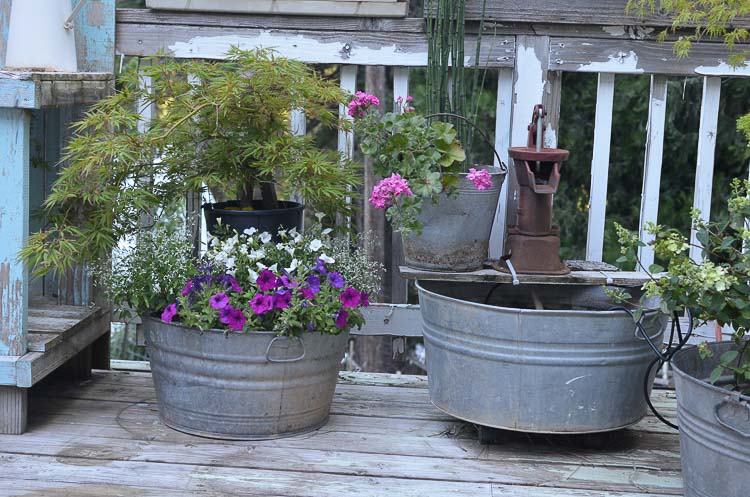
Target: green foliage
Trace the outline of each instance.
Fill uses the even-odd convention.
[[[97,271],[95,275],[100,282],[108,299],[114,303],[115,311],[119,313],[120,321],[127,322],[133,317],[148,314],[169,304],[183,287],[185,281],[193,277],[196,272],[192,256],[193,245],[183,233],[161,227],[140,234],[133,246],[118,247],[112,254],[112,260],[106,260]]]
[[[465,65],[465,0],[426,0],[428,48],[427,83],[427,110],[429,114],[446,113],[460,115],[475,125],[480,112],[481,92],[486,74],[486,69],[469,70]],[[457,119],[455,123],[460,139],[469,146],[473,145],[475,127]],[[487,1],[482,0],[482,13],[477,33],[477,43],[473,56],[475,61],[480,61],[482,34],[484,30],[484,15]],[[469,150],[470,157],[474,156],[473,150]]]
[[[153,91],[140,84],[137,65],[122,73],[119,92],[95,104],[74,128],[77,134],[65,151],[67,166],[62,169],[43,208],[52,223],[49,229],[33,235],[21,255],[40,275],[50,270],[63,271],[86,259],[95,261],[103,259],[122,237],[139,231],[141,216],[184,196],[186,192],[202,190],[206,185],[232,191],[243,206],[251,204],[257,186],[261,190],[264,209],[277,206],[274,185],[285,191],[296,191],[319,211],[349,214],[352,206],[342,201],[361,180],[359,169],[336,152],[320,150],[307,136],[296,136],[288,126],[291,110],[304,107],[307,116],[332,129],[349,124],[338,119],[337,106],[347,98],[337,85],[325,80],[305,64],[276,56],[272,50],[261,49],[246,51],[232,48],[226,61],[210,62],[154,58],[153,64],[139,67],[143,76],[150,78]],[[138,110],[151,104],[160,111],[148,122],[144,122]]]
[[[734,373],[736,386],[743,384],[750,376],[745,377],[750,371],[750,341],[746,340],[750,324],[750,253],[744,248],[750,241],[750,182],[735,180],[732,184],[732,192],[727,204],[729,214],[726,220],[715,222],[707,222],[701,219],[699,211],[693,212],[693,225],[705,259],[698,264],[689,257],[690,245],[688,239],[677,230],[660,225],[649,224],[646,231],[655,238],[647,243],[640,240],[637,235],[617,225],[622,255],[618,262],[641,264],[637,254],[639,248],[647,245],[652,247],[657,258],[666,261],[667,267],[656,265],[643,269],[648,271],[652,279],[644,285],[645,299],[658,296],[662,299],[661,310],[668,314],[690,309],[699,320],[715,320],[721,325],[731,326],[735,331],[733,337],[741,354],[726,354],[721,359],[721,368],[713,376],[717,379],[725,368]]]
[[[367,112],[364,117],[355,119],[355,127],[362,152],[374,159],[373,168],[376,175],[384,177],[397,173],[408,182],[414,196],[400,196],[394,205],[385,212],[395,229],[404,233],[421,231],[422,227],[417,217],[425,200],[436,201],[441,193],[453,193],[458,185],[458,174],[462,171],[466,155],[457,137],[457,132],[452,124],[427,118],[408,108],[404,113],[390,112],[381,116],[376,112]]]

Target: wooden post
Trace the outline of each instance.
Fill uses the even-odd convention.
[[[28,274],[23,264],[18,261],[18,252],[24,247],[29,227],[29,152],[30,112],[26,110],[3,108],[0,112],[0,241],[0,326],[0,356],[23,356],[27,350]],[[26,423],[26,390],[14,387],[1,387],[0,392],[0,434],[18,434],[24,431]]]

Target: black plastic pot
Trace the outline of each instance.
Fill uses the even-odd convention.
[[[203,205],[208,231],[212,234],[217,235],[218,220],[221,219],[221,225],[241,233],[246,229],[255,228],[260,232],[266,231],[272,234],[276,233],[281,229],[288,229],[295,228],[301,232],[303,227],[303,221],[304,205],[295,202],[285,201],[278,201],[280,208],[276,209],[262,209],[262,201],[254,201],[252,206],[255,210],[250,211],[226,209],[239,206],[239,202],[235,201],[207,204]]]

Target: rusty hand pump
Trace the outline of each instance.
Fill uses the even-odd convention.
[[[543,105],[539,104],[534,107],[531,123],[528,128],[527,146],[509,148],[509,155],[512,159],[519,187],[517,218],[516,225],[509,227],[508,250],[504,260],[509,260],[517,274],[566,274],[571,271],[559,257],[560,242],[559,227],[552,224],[553,210],[553,197],[559,185],[561,164],[569,157],[569,150],[544,147],[544,118],[546,114]],[[507,272],[507,262],[498,268]]]

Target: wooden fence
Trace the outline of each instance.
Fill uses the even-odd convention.
[[[658,13],[641,21],[625,13],[626,0],[512,0],[489,2],[479,61],[469,55],[467,63],[497,70],[497,82],[495,146],[507,163],[507,147],[526,145],[527,127],[534,105],[542,101],[549,112],[545,145],[556,146],[563,72],[598,73],[598,85],[591,178],[586,260],[601,261],[603,251],[610,147],[613,124],[613,100],[616,75],[629,74],[651,78],[639,227],[645,240],[644,226],[658,218],[668,76],[701,76],[703,82],[693,207],[710,216],[716,135],[722,77],[750,77],[750,66],[734,69],[727,64],[727,50],[721,42],[703,42],[695,46],[689,58],[677,59],[671,50],[678,32],[659,43],[657,33],[672,21]],[[140,10],[118,10],[116,26],[116,50],[120,55],[145,56],[168,53],[181,58],[220,59],[233,44],[245,48],[262,46],[275,48],[280,54],[309,63],[341,64],[341,87],[352,93],[363,65],[392,66],[394,99],[408,94],[410,69],[427,64],[427,43],[424,21],[417,18],[391,19],[259,16]],[[421,335],[414,306],[399,305],[372,308],[365,334]],[[492,237],[492,257],[500,257],[507,224],[513,224],[516,209],[517,187],[513,174],[509,176],[501,196]],[[353,146],[352,134],[340,133],[339,150],[351,157]],[[305,133],[304,113],[298,113],[293,118],[295,129]],[[653,261],[653,252],[644,247],[640,255],[646,266]],[[475,19],[481,1],[470,2],[468,17]],[[474,54],[476,36],[468,35],[466,54]],[[471,20],[467,30],[476,33],[477,24]],[[750,26],[750,21],[741,20],[737,23]]]

